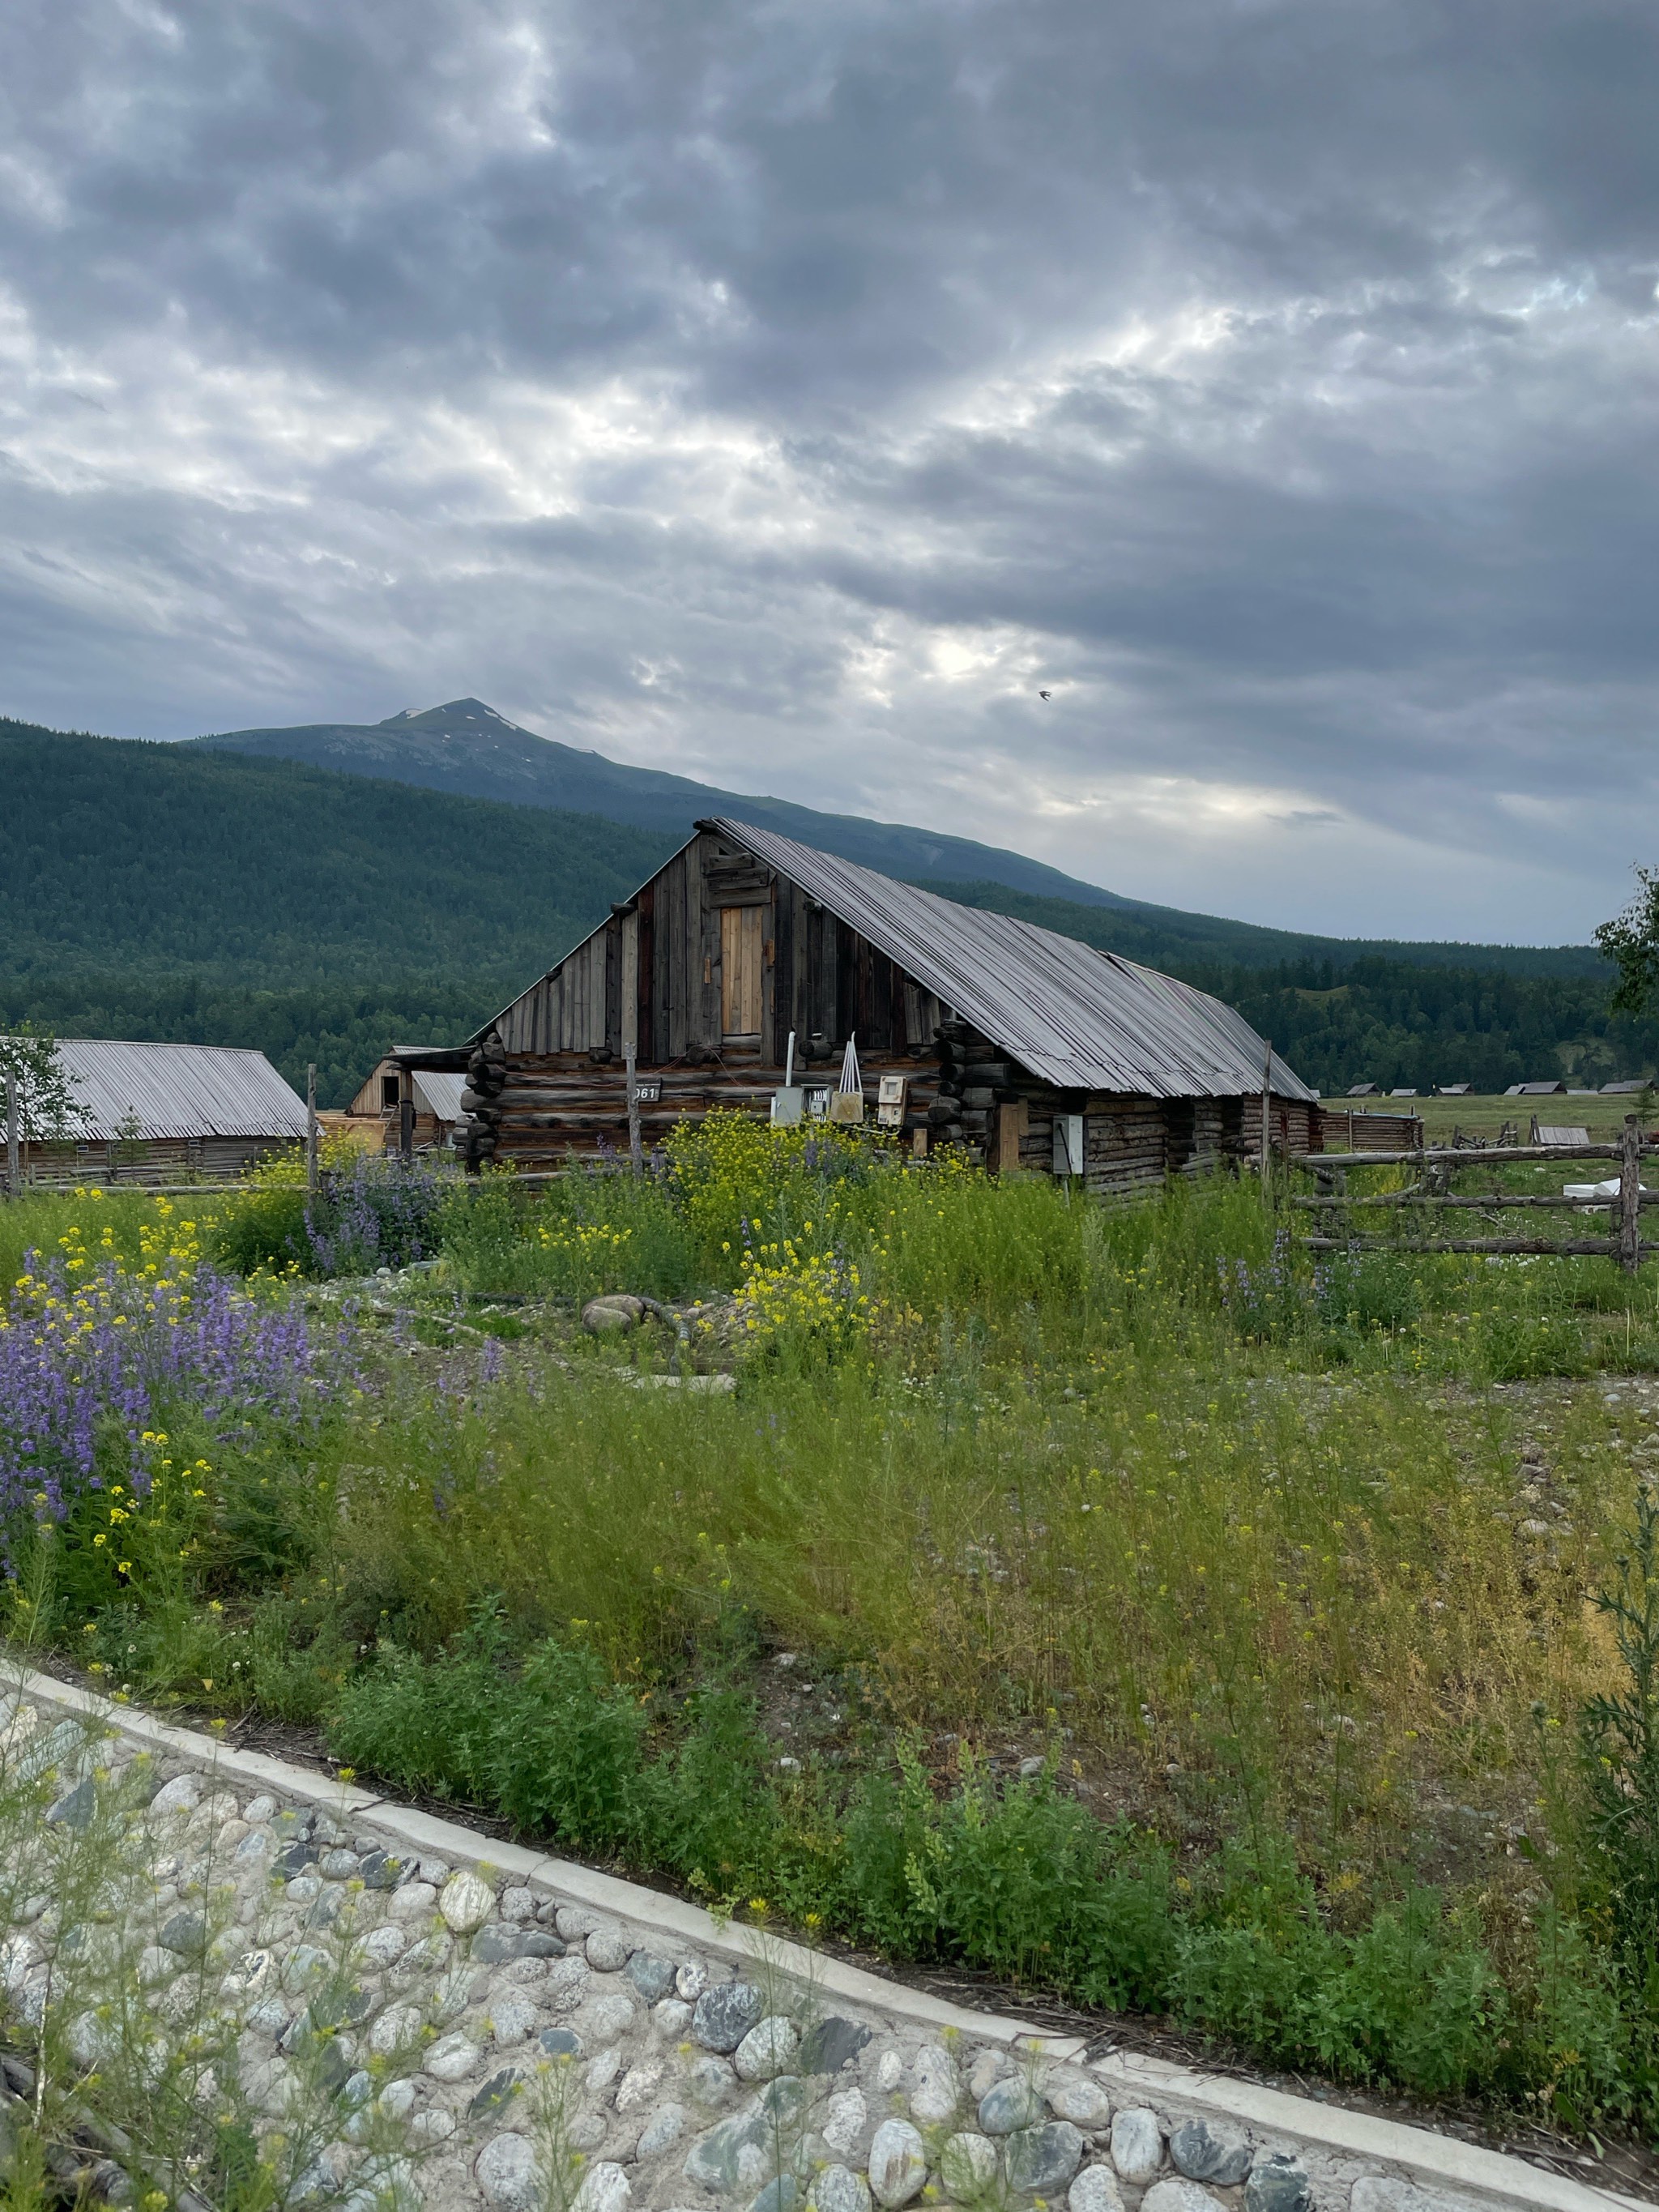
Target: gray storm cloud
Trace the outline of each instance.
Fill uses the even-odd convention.
[[[0,19],[0,632],[11,713],[137,735],[385,713],[467,690],[566,740],[744,786],[991,837],[1137,895],[1289,923],[1540,939],[1581,934],[1622,896],[1624,864],[1659,843],[1654,753],[1659,26],[1645,4],[1475,9],[1407,0],[1006,0],[678,6],[497,0],[270,0],[253,8],[19,0]]]

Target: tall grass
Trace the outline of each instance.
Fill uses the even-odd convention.
[[[1565,2084],[1592,2042],[1609,1954],[1588,1867],[1583,1771],[1573,1764],[1575,1717],[1617,1691],[1621,1660],[1595,1592],[1615,1582],[1635,1455],[1659,1450],[1638,1408],[1609,1401],[1589,1377],[1659,1370],[1654,1285],[1598,1263],[1337,1254],[1316,1263],[1254,1182],[1226,1176],[1176,1182],[1159,1199],[1106,1210],[1048,1181],[922,1168],[856,1139],[719,1120],[676,1140],[650,1174],[575,1176],[531,1199],[504,1176],[456,1187],[442,1199],[440,1280],[553,1302],[501,1373],[395,1340],[365,1369],[364,1394],[298,1431],[252,1430],[215,1463],[184,1543],[150,1569],[138,1549],[119,1591],[100,1593],[79,1530],[59,1531],[46,1602],[61,1632],[137,1689],[187,1687],[199,1703],[330,1717],[362,1765],[481,1798],[555,1832],[582,1810],[575,1845],[720,1886],[729,1878],[838,1922],[862,1939],[1020,1966],[1064,1942],[1066,1986],[1158,2002],[1298,2062],[1426,2087],[1508,2080],[1498,2044]],[[1143,1973],[1044,1909],[999,1929],[975,1825],[1006,1802],[988,1762],[1048,1756],[1060,1793],[1044,1820],[1055,1881],[1085,1862],[1127,1916],[1111,1942],[1166,1946]],[[730,1395],[654,1387],[649,1345],[599,1347],[558,1310],[610,1288],[662,1297],[736,1293],[738,1388]],[[846,1687],[833,1759],[783,1789],[763,1723],[780,1650]],[[1127,1933],[1156,1863],[1170,1914],[1190,1878],[1200,1934]],[[912,1856],[938,1923],[883,1885],[883,1851],[920,1821]],[[611,1811],[582,1796],[578,1769],[617,1775]],[[1413,2057],[1413,2016],[1441,2024]],[[1608,2090],[1560,2087],[1579,2112]]]
[[[755,1639],[868,1668],[890,1714],[915,1726],[1020,1732],[1059,1718],[1088,1753],[1164,1789],[1173,1765],[1189,1802],[1248,1804],[1255,1818],[1291,1824],[1333,1868],[1395,1854],[1418,1820],[1420,1787],[1497,1790],[1504,1817],[1527,1801],[1536,1704],[1565,1712],[1606,1668],[1607,1639],[1583,1609],[1629,1479],[1600,1415],[1587,1407],[1564,1435],[1583,1437],[1570,1528],[1551,1540],[1520,1534],[1512,1425],[1482,1410],[1426,1403],[1396,1376],[1364,1376],[1334,1395],[1270,1385],[1243,1360],[1194,1376],[1158,1358],[1105,1361],[1076,1389],[957,1353],[921,1381],[894,1363],[761,1382],[735,1400],[647,1394],[592,1372],[503,1384],[442,1421],[416,1399],[353,1441],[342,1507],[340,1571],[362,1616],[426,1649],[458,1631],[480,1595],[498,1594],[517,1637],[579,1631],[617,1674],[672,1673],[683,1652],[739,1617]]]

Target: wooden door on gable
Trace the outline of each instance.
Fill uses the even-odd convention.
[[[756,904],[723,907],[720,910],[721,974],[721,1029],[725,1039],[759,1039],[763,1018],[765,908]]]

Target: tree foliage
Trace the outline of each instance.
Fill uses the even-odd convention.
[[[74,1136],[82,1126],[82,1118],[71,1078],[64,1065],[56,1037],[25,1023],[14,1031],[0,1031],[0,1135],[4,1132],[9,1111],[5,1096],[8,1078],[15,1089],[18,1137],[29,1142],[52,1141]]]
[[[1614,964],[1618,975],[1609,1000],[1614,1009],[1638,1016],[1650,1009],[1659,996],[1659,871],[1638,866],[1634,870],[1639,886],[1637,896],[1617,915],[1592,933],[1598,946]]]

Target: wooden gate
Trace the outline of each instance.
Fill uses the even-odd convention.
[[[1294,1194],[1291,1204],[1327,1220],[1352,1208],[1395,1208],[1418,1214],[1424,1226],[1402,1237],[1315,1233],[1302,1240],[1309,1249],[1611,1258],[1633,1274],[1643,1259],[1659,1253],[1659,1243],[1643,1241],[1639,1230],[1642,1208],[1659,1205],[1659,1190],[1643,1189],[1641,1164],[1659,1149],[1644,1141],[1637,1117],[1627,1116],[1619,1144],[1512,1146],[1472,1152],[1461,1148],[1426,1148],[1389,1154],[1366,1152],[1302,1155],[1294,1164],[1310,1171],[1322,1186],[1316,1195]],[[1557,1164],[1581,1160],[1617,1164],[1618,1190],[1598,1200],[1552,1194],[1455,1193],[1449,1187],[1454,1176],[1510,1164]],[[1610,1209],[1609,1235],[1563,1238],[1511,1235],[1463,1237],[1427,1233],[1428,1220],[1462,1210],[1497,1213],[1569,1210],[1583,1212],[1604,1204]],[[1343,1188],[1349,1171],[1388,1166],[1416,1170],[1420,1181],[1405,1190],[1368,1195]]]

